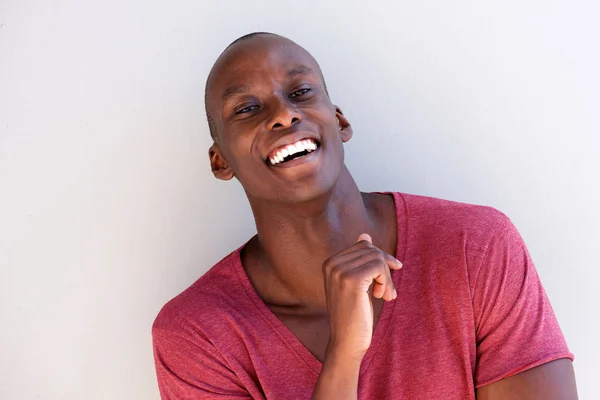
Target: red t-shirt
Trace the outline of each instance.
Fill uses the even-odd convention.
[[[398,295],[397,299],[384,305],[369,348],[362,362],[358,387],[358,399],[474,399],[476,388],[558,358],[573,358],[567,347],[561,331],[522,238],[508,218],[496,209],[414,195],[394,193],[398,231],[397,257],[404,265],[403,270],[393,271],[392,276]],[[159,388],[163,399],[310,399],[322,365],[269,309],[255,292],[242,266],[239,249],[223,259],[190,287],[164,306],[153,325],[153,340]]]

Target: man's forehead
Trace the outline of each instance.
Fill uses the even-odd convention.
[[[211,70],[207,84],[207,90],[210,94],[210,97],[223,95],[218,91],[226,91],[231,85],[248,85],[253,77],[276,75],[289,78],[301,74],[320,74],[318,65],[314,59],[305,49],[288,39],[274,35],[264,35],[236,43],[227,49],[219,58]]]

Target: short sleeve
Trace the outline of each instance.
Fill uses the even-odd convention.
[[[159,326],[155,323],[152,332],[155,364],[159,389],[162,400],[186,400],[217,399],[221,400],[234,399],[239,400],[252,398],[244,388],[239,384],[236,376],[226,365],[210,342],[200,334],[194,335],[193,339],[188,339],[177,333]]]
[[[473,307],[476,327],[477,357],[475,372],[475,386],[480,387],[559,358],[574,358],[568,349],[556,318],[522,237],[509,219],[503,215],[487,247],[472,288]]]

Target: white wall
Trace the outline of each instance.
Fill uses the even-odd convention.
[[[598,255],[600,244],[600,103],[600,58],[598,48],[600,9],[596,1],[389,1],[385,2],[311,1],[74,1],[45,2],[2,0],[0,7],[0,394],[1,400],[158,399],[151,350],[150,326],[160,307],[253,233],[251,213],[238,183],[221,183],[211,177],[206,155],[210,140],[203,113],[203,83],[213,61],[230,41],[249,31],[264,30],[283,33],[308,48],[322,64],[332,95],[352,121],[357,135],[347,147],[349,167],[364,190],[396,190],[494,206],[511,216],[527,242],[573,353],[581,399],[600,398],[600,277]]]

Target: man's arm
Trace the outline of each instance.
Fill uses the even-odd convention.
[[[539,366],[479,388],[476,391],[476,399],[481,400],[576,400],[578,398],[573,367],[570,359],[559,359]]]
[[[355,244],[324,261],[323,270],[326,296],[329,318],[330,336],[323,366],[312,395],[312,400],[333,400],[337,399],[350,400],[357,398],[358,382],[361,362],[370,344],[373,330],[373,308],[370,296],[390,301],[396,298],[397,294],[391,278],[390,269],[399,269],[403,266],[398,260],[372,245],[371,236],[362,233]],[[372,294],[368,293],[372,287]]]
[[[341,399],[348,400],[357,398],[358,384],[361,360],[359,359],[353,359],[348,357],[340,351],[329,352],[324,361],[322,369],[314,389],[312,397],[313,400],[324,399],[332,400],[335,399]]]

